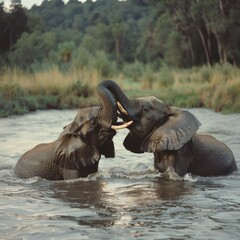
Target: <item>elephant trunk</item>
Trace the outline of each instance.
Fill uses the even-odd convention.
[[[118,107],[119,111],[123,114],[123,118],[124,117],[129,120],[129,119],[134,120],[136,115],[136,110],[138,110],[138,107],[136,106],[137,102],[128,98],[123,92],[122,90],[114,81],[110,80],[105,80],[100,84],[102,88],[105,88],[105,92],[109,92],[113,95],[116,102],[118,102]]]
[[[97,92],[100,97],[103,107],[100,111],[99,115],[101,124],[107,128],[111,127],[111,125],[117,122],[117,108],[116,101],[113,95],[109,90],[110,89],[106,88],[104,82],[101,82],[97,87]]]

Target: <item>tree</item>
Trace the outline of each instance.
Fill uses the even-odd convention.
[[[239,15],[240,9],[240,5],[239,1],[233,0],[214,0],[210,1],[206,0],[184,0],[180,1],[174,0],[166,0],[165,3],[171,15],[172,15],[178,30],[188,37],[192,49],[195,56],[200,56],[195,53],[196,46],[199,46],[198,41],[194,32],[197,32],[204,51],[207,64],[210,65],[216,62],[224,63],[230,61],[235,62],[239,55],[234,53],[238,47],[237,43],[240,36],[239,31],[239,21],[237,15]],[[235,51],[232,51],[234,47]],[[196,61],[192,63],[196,63]]]
[[[122,46],[124,39],[125,34],[127,27],[128,26],[124,23],[116,23],[111,25],[111,32],[114,40],[115,50],[115,58],[117,63],[120,64],[121,60],[122,50]]]
[[[0,3],[0,53],[2,53],[8,50],[9,50],[9,40],[8,42],[9,34],[8,15],[4,10],[4,6],[3,3]]]
[[[204,9],[204,19],[207,30],[213,34],[216,39],[218,52],[220,63],[224,63],[228,62],[229,58],[235,58],[230,54],[232,53],[231,49],[233,46],[233,42],[230,40],[236,37],[239,39],[239,26],[239,22],[236,15],[239,15],[240,7],[239,1],[231,0],[216,0],[208,1],[204,0],[201,4],[205,4],[203,5],[208,7]],[[236,35],[236,29],[238,32]]]
[[[21,35],[23,32],[27,30],[27,17],[25,11],[22,7],[21,2],[20,0],[12,0],[11,3],[10,7],[9,26],[9,47],[10,49],[13,45]]]
[[[42,63],[40,62],[48,61],[49,59],[49,55],[53,48],[56,43],[55,41],[56,37],[54,33],[50,32],[47,32],[43,33],[39,31],[34,32],[30,34],[28,33],[24,33],[20,39],[18,40],[13,49],[9,57],[12,64],[17,65],[25,69],[30,69],[31,71],[31,64],[35,62]]]
[[[31,61],[38,62],[40,66],[43,62],[52,61],[60,65],[64,62],[70,67],[75,64],[75,54],[80,48],[90,62],[88,55],[93,56],[117,63],[118,69],[129,63],[139,62],[158,69],[162,61],[172,66],[183,67],[189,67],[197,65],[221,63],[229,62],[240,66],[240,25],[239,21],[240,1],[236,0],[131,0],[124,1],[112,0],[103,0],[79,2],[78,0],[70,0],[65,4],[63,0],[44,0],[40,6],[35,5],[29,10],[22,8],[20,0],[13,0],[10,12],[4,11],[3,4],[0,4],[0,46],[1,62],[6,61],[8,55],[13,63],[25,68],[31,65]],[[64,52],[61,61],[57,60],[59,45],[61,49],[67,48],[69,53]],[[24,56],[24,48],[29,56]],[[26,60],[26,64],[22,62],[22,58]],[[77,58],[77,62],[83,63]],[[67,47],[71,45],[71,50]]]

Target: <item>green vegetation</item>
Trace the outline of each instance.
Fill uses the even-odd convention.
[[[155,79],[150,86],[149,83],[152,81],[143,77],[138,80],[141,87],[137,89],[133,87],[132,90],[127,91],[128,95],[133,97],[142,96],[153,95],[170,104],[180,107],[203,107],[210,108],[216,111],[221,111],[227,113],[236,112],[240,112],[240,69],[229,64],[221,65],[217,64],[212,67],[208,66],[196,67],[189,69],[165,68],[159,72],[153,72],[152,75]],[[169,80],[167,85],[166,83],[168,78]]]
[[[77,73],[75,72],[67,75],[61,72],[56,67],[45,72],[44,71],[33,73],[27,72],[16,69],[5,69],[2,73],[0,84],[0,117],[4,117],[15,114],[23,114],[29,111],[33,111],[39,109],[56,109],[75,108],[94,105],[92,104],[97,104],[97,100],[94,96],[95,88],[96,84],[93,82],[89,83],[88,79],[93,79],[90,72]],[[82,76],[83,80],[79,80]]]
[[[11,8],[7,11],[0,2],[0,117],[16,114],[21,114],[38,109],[62,108],[75,108],[99,104],[95,91],[96,86],[102,79],[115,79],[130,97],[153,95],[171,104],[181,107],[205,107],[224,112],[240,112],[240,69],[240,36],[239,23],[240,1],[232,0],[199,0],[129,0],[125,1],[111,0],[98,0],[94,2],[88,0],[83,3],[76,0],[69,0],[66,4],[61,0],[44,0],[40,6],[34,6],[28,10],[23,7],[20,0],[12,0]]]
[[[142,65],[142,70],[143,74],[136,79],[131,75],[126,75],[122,72],[115,76],[109,77],[115,80],[124,90],[129,97],[135,97],[153,95],[172,105],[180,107],[205,107],[228,113],[233,112],[240,112],[240,69],[228,64],[224,65],[216,65],[212,67],[206,66],[187,69],[172,69],[166,67],[160,71],[155,71],[148,75],[148,67]],[[86,71],[62,73],[58,68],[54,68],[47,71],[33,73],[17,70],[5,70],[2,75],[2,79],[0,82],[0,117],[7,116],[14,114],[21,114],[38,109],[52,109],[77,108],[99,104],[99,100],[95,92],[96,85],[104,78],[98,71]]]

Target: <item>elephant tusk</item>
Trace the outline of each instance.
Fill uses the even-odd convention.
[[[126,128],[129,126],[134,122],[132,121],[130,121],[126,123],[121,125],[112,125],[111,128],[115,130],[118,130]]]
[[[128,115],[128,114],[127,112],[124,108],[120,103],[121,102],[117,102],[118,107],[121,112],[122,113],[126,115]]]

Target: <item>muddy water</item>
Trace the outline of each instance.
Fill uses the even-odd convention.
[[[38,178],[34,178],[25,180],[16,178],[13,171],[16,162],[23,153],[41,142],[49,142],[55,140],[63,127],[74,118],[76,111],[50,111],[41,111],[23,116],[4,119],[0,119],[0,214],[0,239],[122,239],[240,239],[240,176],[238,172],[230,176],[205,178],[196,176],[186,175],[182,180],[170,180],[162,176],[153,169],[153,156],[149,154],[136,155],[125,150],[121,143],[128,131],[121,131],[114,137],[116,153],[115,159],[101,159],[99,172],[85,179],[66,181],[52,182]],[[202,123],[201,131],[207,131],[227,144],[232,150],[240,167],[240,114],[223,115],[204,109],[190,109]]]

